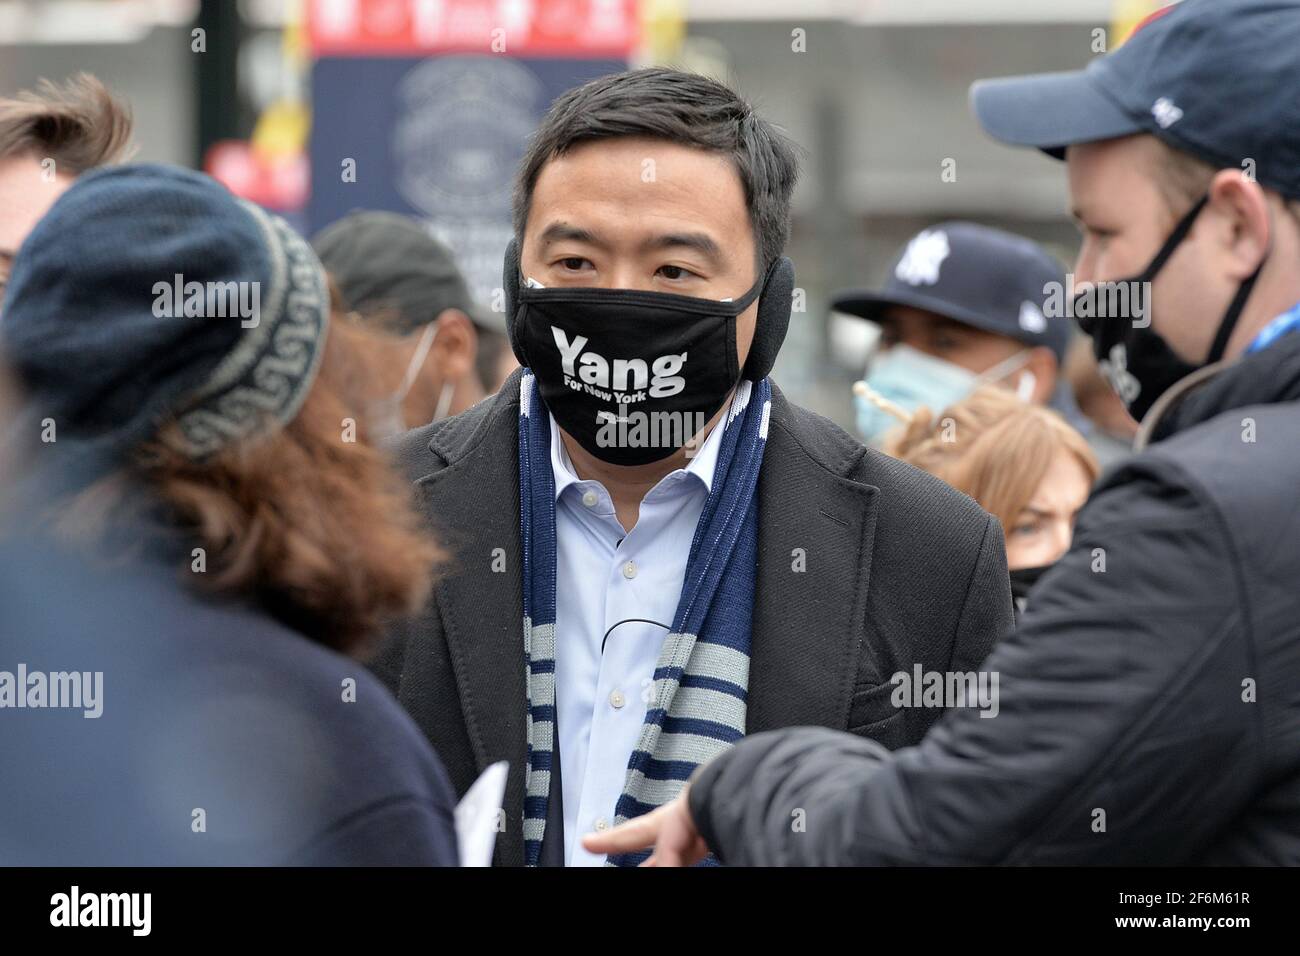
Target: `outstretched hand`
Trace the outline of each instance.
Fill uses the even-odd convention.
[[[590,833],[583,837],[583,846],[591,853],[616,854],[630,852],[649,847],[655,848],[653,854],[640,865],[671,867],[691,866],[708,855],[709,848],[696,828],[690,813],[688,801],[688,787],[671,802],[603,833]]]

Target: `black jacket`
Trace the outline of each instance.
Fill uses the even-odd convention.
[[[890,706],[890,675],[920,662],[927,668],[975,667],[1011,624],[1011,608],[1001,529],[975,502],[916,469],[869,450],[828,421],[791,404],[774,388],[771,425],[759,482],[759,552],[748,695],[748,733],[801,724],[848,730],[892,748],[918,741],[938,712],[904,712]],[[424,615],[399,627],[373,666],[434,744],[460,794],[490,762],[511,762],[505,801],[506,830],[497,839],[496,863],[521,865],[526,693],[522,636],[518,464],[518,371],[496,395],[455,418],[417,429],[402,438],[396,452],[451,560]]]
[[[185,562],[144,559],[104,568],[36,536],[12,533],[0,542],[0,673],[100,672],[103,682],[90,717],[84,705],[66,710],[0,708],[0,861],[10,865],[67,866],[312,865],[452,865],[458,857],[453,821],[455,798],[441,765],[409,718],[362,664],[310,641],[249,604],[201,599],[178,580]]]
[[[998,646],[984,668],[1000,675],[1000,711],[986,719],[974,708],[951,710],[918,746],[890,754],[870,742],[822,730],[800,729],[747,739],[699,772],[691,790],[691,809],[709,844],[725,862],[745,864],[1300,864],[1300,334],[1292,334],[1260,352],[1183,384],[1143,427],[1157,442],[1106,473],[1078,518],[1072,550],[1036,586],[1017,632]],[[790,829],[793,807],[805,813],[805,831]]]

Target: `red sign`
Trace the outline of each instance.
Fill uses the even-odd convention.
[[[206,172],[236,195],[278,212],[294,212],[304,208],[309,192],[310,165],[306,156],[300,153],[284,157],[270,157],[259,154],[244,141],[224,140],[213,144],[204,159],[203,167]]]
[[[494,53],[512,56],[629,57],[638,39],[638,0],[309,0],[307,25],[312,51],[317,56],[376,55],[420,55],[431,52]]]

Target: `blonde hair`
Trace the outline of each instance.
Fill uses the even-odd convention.
[[[1081,435],[1053,410],[1023,402],[1005,388],[992,385],[982,387],[936,416],[923,406],[912,413],[905,425],[887,435],[883,451],[932,474],[973,498],[998,520],[1007,534],[1022,510],[1029,505],[1056,455],[1063,451],[1072,454],[1088,475],[1091,484],[1101,471],[1096,456]]]

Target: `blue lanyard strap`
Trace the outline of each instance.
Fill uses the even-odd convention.
[[[1300,302],[1290,310],[1278,316],[1262,329],[1247,348],[1245,352],[1250,353],[1256,352],[1268,347],[1279,338],[1288,333],[1300,328]]]

